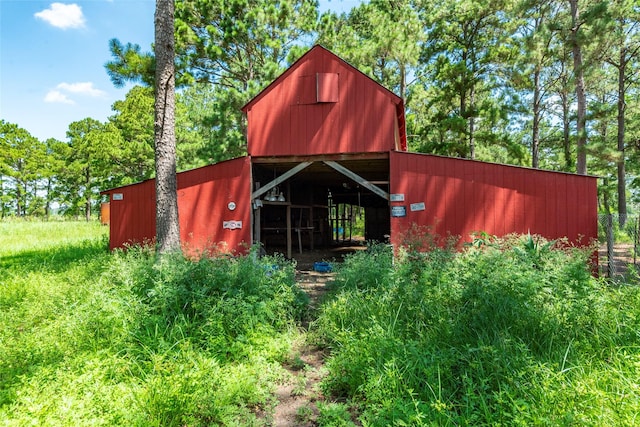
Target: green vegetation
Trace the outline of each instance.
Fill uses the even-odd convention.
[[[628,285],[614,286],[592,276],[586,264],[591,252],[530,236],[496,239],[485,235],[458,253],[449,249],[453,242],[443,242],[416,226],[395,259],[387,246],[374,246],[350,256],[338,269],[333,287],[320,308],[308,338],[329,350],[322,390],[328,401],[318,402],[315,422],[323,426],[353,426],[356,417],[365,426],[408,425],[636,425],[640,404],[640,288]],[[159,262],[150,250],[133,248],[126,252],[107,252],[104,226],[83,222],[13,222],[0,222],[0,420],[6,425],[107,425],[160,426],[269,425],[276,400],[274,389],[288,377],[283,365],[296,364],[291,345],[304,339],[296,328],[306,308],[306,297],[295,284],[293,265],[273,256],[256,261],[253,257],[203,259],[165,258]],[[300,422],[310,422],[315,415],[309,406],[301,406],[296,415]]]
[[[529,238],[485,239],[457,254],[434,246],[426,253],[408,252],[394,262],[391,251],[383,246],[352,255],[338,271],[334,298],[324,305],[317,323],[318,339],[329,347],[332,355],[326,363],[330,372],[324,383],[325,392],[345,398],[360,410],[363,425],[636,425],[640,404],[640,289],[634,286],[612,287],[590,275],[587,264],[590,252]]]
[[[368,0],[340,14],[327,10],[314,0],[180,0],[175,2],[176,85],[180,87],[176,102],[177,169],[183,170],[246,154],[246,121],[240,109],[312,46],[319,42],[404,100],[409,150],[413,151],[581,173],[599,176],[599,200],[601,211],[632,215],[640,198],[640,86],[637,79],[640,63],[640,10],[636,0],[530,1],[526,0],[482,1],[460,0]],[[153,94],[155,59],[151,46],[141,46],[114,38],[102,49],[112,57],[104,68],[116,87],[134,83],[125,98],[112,104],[113,115],[104,123],[88,117],[70,124],[65,141],[40,141],[19,125],[0,120],[0,216],[49,216],[52,205],[71,217],[87,216],[99,206],[99,191],[154,177]]]
[[[158,264],[150,251],[134,248],[126,252],[107,253],[104,239],[105,229],[94,223],[15,223],[0,223],[0,250],[2,270],[0,298],[0,418],[8,425],[127,425],[152,426],[243,425],[262,424],[256,414],[273,406],[272,388],[285,373],[281,366],[297,333],[295,326],[306,304],[304,296],[294,285],[293,266],[279,258],[267,258],[258,263],[252,257],[204,259],[193,261],[182,258],[164,259]]]

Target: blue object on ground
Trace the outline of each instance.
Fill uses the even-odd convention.
[[[315,262],[314,265],[314,271],[319,272],[328,272],[332,271],[332,266],[330,263],[326,262]]]

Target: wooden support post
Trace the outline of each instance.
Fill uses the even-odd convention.
[[[342,236],[341,241],[344,242],[345,240],[345,230],[346,222],[345,224],[346,209],[346,205],[347,204],[343,203],[341,205],[342,209],[341,210],[340,219],[342,231]]]
[[[349,241],[353,240],[352,239],[353,220],[353,205],[349,205]]]
[[[292,258],[292,233],[291,210],[291,206],[287,204],[286,209],[286,228],[287,250],[287,258],[290,259]]]
[[[253,243],[256,244],[261,245],[261,211],[262,201],[257,199],[252,201],[252,205],[254,208],[253,222],[254,232],[254,238]],[[256,190],[260,188],[260,182],[255,182],[255,188]]]
[[[314,250],[314,243],[315,237],[314,233],[315,229],[314,216],[314,209],[313,205],[310,209],[309,214],[309,226],[311,227],[310,236],[310,250]]]
[[[261,243],[261,209],[262,208],[258,207],[254,210],[254,244],[256,244],[260,245]]]

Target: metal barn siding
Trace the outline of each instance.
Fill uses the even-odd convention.
[[[248,153],[252,156],[294,156],[348,153],[386,152],[392,150],[406,150],[405,126],[401,99],[332,53],[320,46],[315,46],[243,108],[248,117]]]
[[[474,161],[411,153],[391,152],[390,157],[391,192],[391,233],[393,243],[398,243],[402,235],[413,223],[433,226],[435,232],[442,236],[456,235],[469,242],[473,232],[483,232],[500,236],[511,233],[536,234],[552,239],[567,237],[570,242],[586,244],[597,237],[597,179],[593,177],[546,171]]]
[[[110,202],[110,249],[122,248],[129,244],[141,244],[153,240],[155,236],[155,180],[148,180],[143,182],[115,189],[109,190]]]
[[[301,229],[310,230],[309,249],[317,243],[329,244],[332,239],[329,205],[349,204],[367,209],[365,234],[377,238],[390,234],[392,243],[397,244],[413,223],[434,226],[438,235],[459,235],[463,241],[469,241],[472,231],[498,235],[532,232],[551,239],[566,237],[573,242],[586,244],[597,237],[597,180],[591,177],[406,152],[406,134],[403,102],[400,98],[321,46],[315,46],[243,108],[248,119],[247,156],[178,174],[178,199],[182,242],[187,253],[202,252],[222,242],[223,249],[242,252],[253,240],[265,242],[269,234],[286,233],[287,254],[291,256],[293,244],[292,232],[298,231],[298,250],[302,251]],[[155,235],[155,188],[153,179],[138,184],[109,190],[111,207],[110,248],[153,240]],[[286,194],[286,201],[266,199],[266,192],[280,187]],[[303,208],[309,211],[306,225],[302,226]],[[292,220],[292,208],[298,216],[297,226]],[[256,199],[255,218],[251,199]]]
[[[178,201],[181,238],[186,253],[199,252],[217,247],[224,252],[243,252],[251,242],[251,162],[249,156],[235,159],[184,172],[178,174]]]
[[[182,244],[186,253],[191,254],[202,252],[224,242],[218,249],[226,251],[243,251],[251,241],[251,164],[248,156],[196,169],[177,174],[179,218]],[[128,244],[137,244],[153,241],[156,235],[155,204],[155,180],[148,180],[141,183],[106,191],[110,194],[111,209],[110,238],[110,249],[121,248]]]

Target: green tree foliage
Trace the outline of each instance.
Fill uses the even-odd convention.
[[[239,109],[317,41],[404,99],[409,150],[574,172],[588,172],[608,178],[601,188],[600,203],[623,214],[634,210],[626,201],[640,202],[640,29],[640,6],[634,0],[498,0],[369,0],[340,15],[328,11],[319,16],[316,0],[229,0],[177,0],[174,26],[175,50],[177,169],[182,170],[246,154],[246,122]],[[101,181],[104,189],[153,177],[153,87],[155,83],[156,57],[151,51],[113,39],[108,45],[113,59],[105,66],[115,86],[136,83],[124,99],[113,104],[114,114],[103,128]],[[3,215],[25,210],[25,203],[31,203],[34,212],[48,212],[47,203],[56,200],[70,208],[70,197],[63,183],[68,172],[68,142],[47,144],[45,150],[66,167],[42,161],[18,191],[16,184],[17,165],[4,153],[0,187]]]
[[[128,184],[151,178],[154,174],[153,160],[154,156],[154,145],[153,122],[154,106],[153,91],[150,87],[134,86],[126,95],[125,99],[114,103],[112,109],[117,113],[108,119],[112,125],[119,130],[121,138],[114,138],[117,143],[112,154],[113,169],[109,184],[115,186]]]
[[[12,209],[18,217],[26,214],[32,202],[36,203],[39,186],[39,180],[43,175],[42,165],[46,157],[45,144],[17,125],[0,120],[0,157],[1,209],[3,217]]]
[[[501,144],[510,147],[509,132],[504,132],[508,125],[509,102],[511,98],[505,79],[504,62],[512,54],[508,49],[509,23],[505,16],[512,6],[506,1],[495,2],[458,0],[454,1],[443,0],[434,2],[424,2],[421,6],[421,14],[429,40],[424,46],[422,54],[424,70],[421,74],[422,91],[426,97],[423,121],[425,125],[421,130],[423,134],[423,151],[487,160],[485,155],[480,156],[480,147]],[[512,150],[517,160],[521,155],[518,149]]]
[[[43,161],[42,168],[42,186],[44,202],[44,206],[42,206],[44,216],[48,218],[50,216],[52,209],[52,204],[57,203],[56,193],[55,189],[58,176],[58,172],[62,169],[65,159],[56,156],[56,148],[63,144],[63,143],[53,138],[49,138],[45,142],[46,155]]]
[[[331,12],[324,13],[319,20],[321,30],[318,41],[387,88],[395,92],[406,101],[409,90],[410,80],[415,75],[420,53],[420,44],[425,39],[417,11],[412,5],[410,1],[404,0],[387,1],[381,0],[373,0],[352,9],[348,14],[337,15]]]
[[[134,86],[126,95],[124,100],[116,101],[112,107],[115,114],[109,118],[109,122],[120,132],[120,138],[114,137],[111,154],[112,170],[107,182],[110,187],[125,185],[155,177],[154,160],[154,102],[153,89],[145,86]],[[182,92],[177,94],[176,107],[177,169],[182,170],[197,167],[217,161],[240,155],[238,152],[228,153],[225,146],[226,140],[220,143],[221,153],[213,149],[218,140],[216,130],[210,126],[210,116],[222,113],[216,107],[215,101],[208,93],[212,88],[208,85],[199,85],[194,87],[185,88]],[[208,150],[213,151],[212,155],[207,155]]]
[[[109,41],[109,48],[113,59],[105,64],[106,71],[115,87],[123,87],[128,82],[141,83],[149,87],[154,87],[155,69],[155,57],[149,52],[142,52],[140,45],[128,43],[124,46],[118,39],[113,39]]]
[[[86,220],[90,220],[92,211],[99,199],[99,192],[103,187],[106,177],[110,177],[110,162],[112,158],[113,139],[119,138],[119,133],[111,126],[90,118],[71,123],[67,132],[68,143],[56,144],[55,149],[57,156],[64,161],[58,173],[57,190],[65,213],[77,217],[82,215]]]
[[[557,33],[551,30],[547,24],[557,11],[557,7],[552,0],[546,1],[537,1],[525,0],[515,5],[513,12],[512,19],[516,26],[515,31],[516,36],[511,39],[518,56],[508,71],[509,75],[510,85],[521,94],[525,108],[521,108],[525,122],[523,129],[523,144],[528,145],[531,157],[531,166],[537,169],[540,165],[540,149],[546,146],[543,132],[545,121],[549,113],[551,93],[551,89],[556,78],[553,72],[553,64],[557,55],[557,49],[559,45]]]
[[[317,4],[315,0],[245,1],[208,0],[204,1],[182,0],[175,3],[176,67],[176,79],[178,87],[186,87],[206,83],[212,85],[212,90],[204,96],[209,98],[216,109],[215,113],[187,112],[185,120],[203,132],[200,136],[193,134],[180,134],[180,123],[178,123],[178,144],[186,142],[190,145],[186,150],[200,157],[200,163],[212,160],[222,160],[245,153],[246,133],[246,124],[240,108],[283,71],[285,67],[302,54],[315,27],[317,18]],[[105,65],[114,84],[120,86],[127,82],[138,82],[152,86],[154,79],[155,61],[152,54],[142,52],[139,46],[113,40],[109,43],[113,59]],[[200,96],[191,91],[183,97],[189,106],[193,106],[193,98]],[[198,164],[198,159],[186,155],[185,165]],[[198,148],[198,144],[207,144]]]
[[[179,69],[184,70],[192,81],[212,84],[214,88],[212,92],[218,112],[208,116],[206,122],[218,139],[214,146],[203,150],[205,156],[211,158],[224,158],[243,153],[246,136],[246,125],[244,116],[240,112],[241,107],[281,73],[286,65],[296,59],[302,53],[302,49],[296,47],[314,30],[316,22],[317,4],[316,0],[260,0],[249,2],[242,0],[211,0],[203,1],[183,0],[176,3],[177,64]]]
[[[202,166],[208,164],[241,156],[246,154],[246,138],[242,128],[236,126],[237,121],[227,119],[235,116],[239,113],[229,99],[231,95],[223,88],[205,83],[198,83],[178,93],[177,109],[178,164],[180,169]]]
[[[617,0],[608,4],[610,18],[608,36],[604,41],[604,55],[605,65],[611,67],[616,71],[617,79],[616,108],[616,144],[617,154],[616,163],[617,193],[618,211],[620,215],[620,225],[624,227],[627,211],[626,162],[626,147],[628,143],[626,132],[627,94],[632,85],[637,86],[639,81],[636,77],[638,69],[638,60],[640,56],[640,8],[636,2],[627,0]]]

